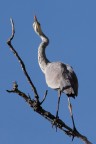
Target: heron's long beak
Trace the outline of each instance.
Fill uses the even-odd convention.
[[[37,22],[37,18],[35,14],[34,19],[34,21]]]

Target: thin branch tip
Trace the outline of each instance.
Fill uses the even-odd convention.
[[[10,37],[7,41],[7,43],[10,47],[11,45],[12,47],[11,42],[14,37],[15,31],[14,22],[12,18],[10,18],[11,25],[12,29],[12,32]]]
[[[42,101],[41,100],[40,105],[42,105],[45,100],[48,93],[48,90],[46,90]]]
[[[14,22],[12,18],[10,18],[11,25],[14,25]]]

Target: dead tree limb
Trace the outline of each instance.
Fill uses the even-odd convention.
[[[12,34],[8,40],[7,43],[9,45],[10,49],[14,54],[17,58],[25,75],[34,93],[34,95],[37,101],[39,100],[39,95],[38,97],[37,91],[34,85],[31,80],[31,79],[26,70],[26,68],[22,60],[16,51],[13,47],[11,43],[11,42],[14,37],[15,32],[14,23],[12,19],[10,18],[11,23],[12,27]]]
[[[60,119],[58,118],[57,120],[56,117],[49,112],[42,108],[42,106],[41,106],[45,99],[46,99],[47,91],[46,92],[42,101],[40,103],[39,98],[39,96],[35,87],[29,75],[28,74],[24,63],[16,51],[13,47],[11,43],[11,42],[14,37],[15,32],[14,23],[12,19],[10,19],[12,28],[12,33],[10,37],[7,42],[7,43],[10,48],[10,49],[14,54],[18,60],[25,75],[25,76],[27,79],[33,91],[35,99],[31,99],[31,97],[18,89],[18,84],[15,82],[13,86],[12,90],[7,90],[8,93],[15,93],[22,97],[29,105],[33,110],[45,118],[51,123],[53,124],[54,122],[54,125],[60,129],[67,135],[73,138],[76,137],[80,139],[86,144],[92,144],[87,138],[87,137],[81,134],[76,130],[74,130],[67,125]]]

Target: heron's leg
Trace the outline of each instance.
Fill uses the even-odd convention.
[[[56,114],[56,118],[58,118],[59,106],[60,102],[61,92],[62,91],[58,90],[58,98],[57,109]]]
[[[53,121],[52,126],[52,128],[54,124],[56,127],[56,133],[57,131],[57,126],[56,121],[57,121],[59,117],[58,116],[59,108],[60,100],[61,92],[62,91],[58,90],[58,99],[57,108],[56,115],[56,119]]]
[[[72,120],[73,126],[73,130],[77,131],[76,130],[75,124],[72,111],[72,106],[70,101],[70,97],[68,97],[68,106]]]

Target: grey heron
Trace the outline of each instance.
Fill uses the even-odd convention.
[[[78,80],[76,75],[73,69],[70,65],[62,63],[63,62],[50,62],[47,58],[45,52],[45,50],[48,44],[49,44],[49,40],[48,38],[42,31],[40,23],[38,21],[36,16],[34,16],[34,21],[33,26],[34,30],[36,33],[41,39],[42,40],[39,46],[38,51],[38,62],[41,69],[45,76],[46,82],[48,86],[49,87],[58,91],[58,101],[56,115],[56,119],[60,118],[58,117],[59,105],[60,101],[61,93],[65,93],[67,95],[68,99],[68,105],[70,113],[72,120],[73,125],[73,129],[76,129],[73,116],[72,110],[72,106],[70,101],[70,97],[71,97],[75,98],[78,94]]]

